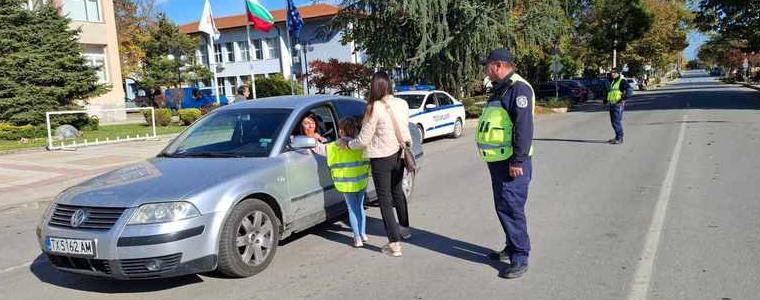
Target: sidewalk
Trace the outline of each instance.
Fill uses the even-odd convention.
[[[29,151],[0,155],[0,207],[0,211],[8,210],[25,205],[38,205],[46,203],[63,190],[78,183],[108,171],[155,156],[169,141],[171,137],[162,137],[157,141],[128,142],[117,144],[81,148],[75,151],[47,151],[43,150]]]

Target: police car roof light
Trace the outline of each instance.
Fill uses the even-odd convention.
[[[435,90],[435,86],[431,85],[423,85],[417,84],[415,85],[404,85],[396,86],[395,90],[398,92],[407,91],[430,91]]]

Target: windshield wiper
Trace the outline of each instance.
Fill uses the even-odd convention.
[[[187,152],[185,153],[176,153],[171,155],[170,157],[201,157],[222,158],[238,158],[245,157],[244,155],[232,153],[224,152]]]

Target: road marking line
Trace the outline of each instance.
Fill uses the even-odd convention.
[[[684,115],[680,126],[677,140],[670,158],[668,169],[660,191],[658,199],[655,206],[652,220],[645,238],[645,244],[642,250],[630,290],[627,299],[634,300],[647,299],[649,289],[654,269],[654,264],[661,237],[668,205],[672,191],[674,179],[683,143],[686,122],[689,116]]]
[[[20,265],[14,266],[13,266],[0,270],[0,274],[28,267],[34,263],[31,261]]]

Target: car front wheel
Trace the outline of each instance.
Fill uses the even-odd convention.
[[[223,227],[220,240],[219,255],[219,264],[218,271],[226,276],[235,277],[247,277],[252,276],[264,270],[271,262],[276,252],[279,240],[279,226],[280,222],[270,206],[258,199],[248,199],[235,206]]]
[[[463,123],[461,119],[457,119],[454,125],[453,131],[452,132],[450,136],[452,138],[458,138],[462,136],[463,134],[464,129],[463,127]]]

